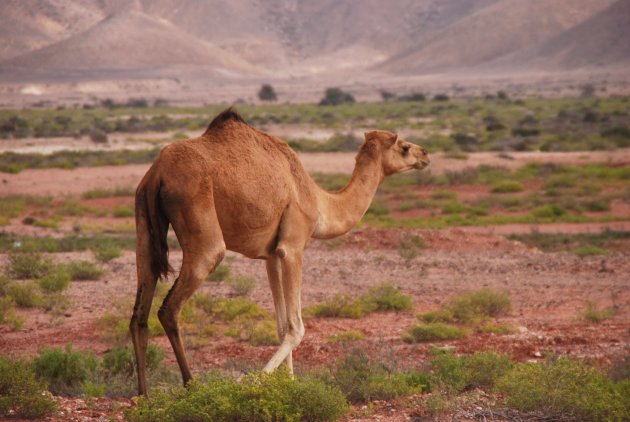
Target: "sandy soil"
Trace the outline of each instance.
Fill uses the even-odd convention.
[[[630,352],[630,241],[620,242],[608,255],[581,259],[569,253],[544,253],[520,243],[508,240],[503,235],[535,230],[549,232],[600,231],[606,228],[630,230],[630,221],[605,224],[508,225],[491,227],[472,227],[441,230],[357,229],[337,241],[312,241],[306,252],[303,289],[303,306],[308,307],[341,294],[357,295],[384,281],[391,281],[414,300],[414,311],[407,313],[378,313],[359,319],[307,319],[305,339],[295,353],[296,367],[308,369],[328,365],[355,347],[361,347],[375,356],[392,355],[404,365],[419,367],[427,362],[429,349],[435,345],[453,347],[457,353],[468,353],[489,348],[505,352],[520,360],[538,360],[545,350],[565,355],[593,358],[604,364]],[[0,325],[0,353],[31,357],[42,347],[63,347],[71,341],[75,348],[104,353],[113,346],[100,334],[99,317],[134,299],[136,286],[134,253],[129,251],[107,264],[107,273],[98,281],[73,282],[68,292],[72,304],[63,316],[54,318],[40,310],[18,310],[27,320],[22,330],[13,332]],[[456,294],[485,287],[508,291],[512,301],[512,312],[497,322],[515,327],[515,334],[505,335],[474,333],[462,340],[416,345],[405,344],[400,338],[416,320],[416,314],[436,309]],[[72,170],[27,170],[15,175],[3,174],[0,194],[76,195],[89,189],[136,185],[149,165],[87,168]],[[221,367],[260,367],[276,351],[274,346],[253,346],[226,336],[216,335],[205,344],[188,348],[189,358],[196,372]],[[514,153],[511,160],[489,153],[471,154],[468,160],[449,159],[436,155],[431,169],[437,173],[482,164],[516,167],[530,161],[629,163],[630,150],[611,152],[550,154]],[[100,420],[104,417],[122,418],[121,408],[132,404],[129,400],[101,399],[87,403],[83,399],[59,398],[64,414],[51,420]],[[253,275],[258,282],[250,297],[270,312],[273,307],[263,262],[228,253],[226,261],[235,275]],[[352,171],[354,154],[302,154],[301,158],[308,171],[347,172]],[[365,420],[405,421],[422,414],[419,397],[404,406],[385,402],[375,404],[375,413]],[[407,263],[397,252],[401,238],[418,233],[428,246],[419,256]],[[596,325],[580,319],[588,301],[595,301],[601,307],[613,306],[617,312],[613,318]],[[351,344],[331,342],[328,336],[350,330],[364,333],[365,339]],[[5,231],[34,234],[61,234],[20,224],[16,219]],[[50,255],[57,262],[78,259],[93,259],[90,251]],[[223,284],[205,283],[200,290],[218,295],[229,294],[229,288]],[[150,340],[167,350],[167,362],[174,365],[174,358],[165,336]],[[90,206],[110,207],[131,198],[95,200]],[[170,258],[175,269],[181,265],[181,252],[174,251]],[[0,254],[0,267],[6,263],[7,254]]]
[[[355,295],[385,280],[392,281],[414,299],[414,311],[409,313],[378,313],[359,319],[309,319],[306,323],[306,338],[294,354],[298,368],[310,368],[327,365],[358,345],[375,355],[391,353],[404,365],[419,366],[428,360],[427,351],[435,345],[452,347],[459,353],[468,353],[489,348],[505,352],[520,360],[536,360],[546,350],[565,355],[594,358],[605,363],[630,352],[630,262],[627,252],[630,248],[601,257],[581,259],[567,253],[546,254],[496,235],[456,229],[412,231],[424,237],[428,247],[419,257],[407,263],[398,255],[396,248],[402,236],[411,234],[406,230],[361,229],[350,232],[340,244],[313,241],[306,253],[303,289],[303,306],[308,307],[341,293]],[[77,349],[89,349],[101,354],[112,347],[99,333],[98,319],[121,303],[129,303],[135,292],[135,274],[134,253],[128,252],[109,264],[107,274],[99,281],[74,282],[68,292],[72,305],[63,317],[55,319],[39,311],[19,312],[28,318],[24,329],[15,333],[1,327],[0,353],[31,356],[43,347],[62,347],[71,341]],[[418,345],[405,344],[400,338],[415,321],[415,314],[435,309],[456,294],[485,287],[508,291],[512,300],[512,312],[497,321],[516,327],[516,334],[501,336],[477,333],[462,340]],[[243,363],[260,367],[274,352],[274,346],[252,346],[224,336],[215,336],[205,345],[189,349],[189,358],[197,371]],[[250,297],[269,311],[273,307],[263,263],[229,253],[227,261],[234,274],[253,275],[259,282]],[[617,312],[614,318],[597,325],[582,321],[579,317],[588,301],[595,301],[601,306],[614,306]],[[329,335],[352,330],[364,333],[365,339],[353,344],[329,342]],[[90,252],[55,254],[54,260],[91,259]],[[216,294],[227,294],[227,286],[206,283],[200,290]],[[165,336],[150,340],[167,349],[167,362],[176,364]],[[173,252],[171,261],[176,269],[181,263],[181,253]]]
[[[133,165],[78,168],[73,170],[51,169],[35,169],[25,170],[17,174],[0,174],[0,195],[23,194],[42,194],[57,195],[78,194],[87,190],[96,188],[135,187],[149,167],[149,163]],[[426,171],[438,174],[448,171],[460,171],[466,168],[482,165],[502,166],[508,168],[516,168],[530,162],[550,162],[570,164],[597,163],[607,163],[611,165],[620,165],[630,163],[630,149],[611,151],[573,152],[556,153],[522,152],[510,153],[509,158],[503,158],[496,153],[485,152],[469,154],[468,159],[464,160],[449,158],[440,153],[432,156],[432,163]],[[307,171],[326,173],[351,173],[354,167],[355,153],[300,153],[299,157]]]

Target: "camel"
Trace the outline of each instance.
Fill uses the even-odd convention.
[[[186,357],[177,319],[183,305],[221,261],[228,249],[251,259],[264,259],[274,304],[280,346],[263,369],[271,372],[284,362],[292,374],[292,351],[300,344],[305,332],[301,311],[301,286],[304,249],[310,238],[325,239],[340,236],[353,228],[367,210],[379,186],[386,176],[414,169],[422,169],[429,164],[427,150],[398,138],[395,133],[378,130],[367,132],[357,155],[355,168],[347,186],[336,192],[325,191],[314,182],[302,165],[297,155],[284,141],[256,129],[245,122],[241,116],[230,108],[217,115],[201,137],[177,142],[165,147],[139,184],[135,199],[137,241],[136,254],[138,287],[130,328],[137,366],[139,395],[147,395],[146,373],[147,323],[157,280],[172,271],[168,261],[167,231],[170,223],[184,252],[181,270],[159,309],[158,317],[173,348],[185,385],[193,378]]]

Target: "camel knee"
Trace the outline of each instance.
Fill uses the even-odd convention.
[[[290,342],[293,348],[297,347],[301,342],[305,334],[305,329],[303,323],[299,322],[301,323],[290,326],[288,331],[285,335],[285,339],[289,339]]]

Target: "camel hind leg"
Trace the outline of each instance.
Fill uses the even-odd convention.
[[[180,208],[171,222],[179,240],[183,253],[183,261],[179,276],[164,300],[158,312],[159,319],[171,344],[181,371],[184,384],[188,383],[192,376],[186,357],[178,322],[180,312],[184,304],[194,293],[209,273],[213,271],[223,258],[225,253],[225,246],[211,196],[207,198],[195,198],[189,202],[189,206]]]
[[[148,320],[157,281],[157,277],[151,271],[148,253],[150,239],[146,236],[139,234],[138,237],[137,260],[137,275],[138,283],[136,299],[130,324],[130,332],[136,359],[138,378],[138,393],[141,395],[147,395],[146,370],[146,352],[148,341]],[[139,228],[138,233],[146,233],[146,220],[142,220],[138,222]]]

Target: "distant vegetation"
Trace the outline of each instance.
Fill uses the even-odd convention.
[[[262,126],[266,124],[303,125],[346,130],[350,128],[375,128],[399,130],[404,133],[406,128],[425,131],[422,138],[406,137],[412,141],[421,143],[431,151],[512,151],[533,150],[556,151],[594,150],[630,147],[630,117],[627,97],[596,98],[592,97],[545,99],[538,98],[510,99],[505,92],[483,98],[453,99],[444,94],[435,94],[429,102],[425,94],[415,91],[403,95],[385,91],[381,92],[384,102],[356,103],[352,94],[338,88],[328,88],[318,106],[313,104],[238,105],[238,110],[251,125]],[[173,107],[160,100],[151,104],[145,99],[135,99],[123,104],[104,99],[97,107],[50,109],[0,110],[0,138],[49,137],[57,136],[78,137],[89,137],[96,142],[106,142],[110,133],[126,133],[178,131],[201,132],[215,115],[225,107],[219,105],[199,107]],[[261,87],[260,94],[271,101],[275,92],[271,85]],[[5,163],[1,171],[12,171]],[[75,167],[75,163],[57,166]],[[19,166],[20,158],[13,157]],[[314,140],[303,140],[306,144]],[[82,159],[76,156],[72,161]]]
[[[330,105],[334,106],[344,104],[351,104],[355,103],[354,97],[349,93],[344,91],[339,88],[327,88],[325,92],[324,97],[320,102],[319,105],[322,106]]]
[[[269,102],[273,102],[277,100],[277,95],[273,87],[269,84],[263,84],[258,92],[258,98],[262,101]]]

